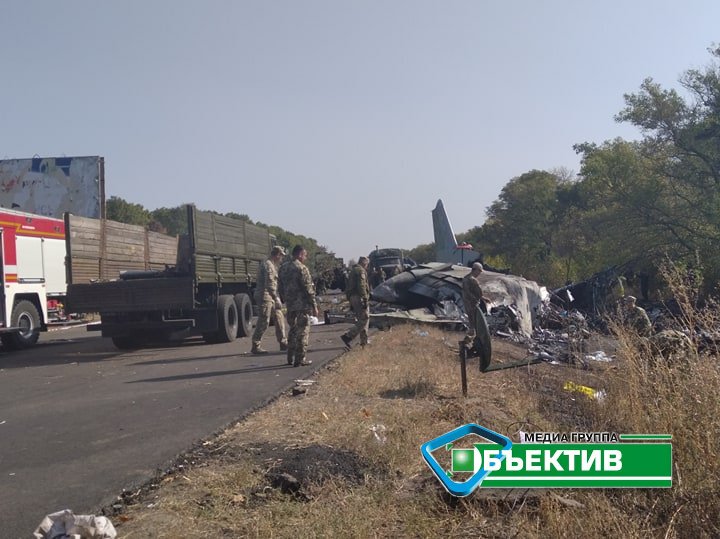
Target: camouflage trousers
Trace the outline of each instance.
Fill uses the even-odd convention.
[[[305,360],[309,340],[310,328],[309,319],[311,312],[308,310],[301,310],[299,311],[288,311],[288,323],[290,328],[288,338],[288,357],[293,359],[297,362]]]
[[[472,344],[476,336],[477,308],[466,308],[466,313],[468,320],[468,329],[466,333],[465,340],[465,344]]]
[[[468,318],[468,330],[466,334],[465,341],[466,344],[472,344],[474,341],[476,336],[477,316],[482,313],[484,305],[480,300],[476,304],[477,306],[474,308],[466,309],[466,313]],[[480,314],[478,311],[478,306],[481,309]]]
[[[367,301],[363,301],[359,296],[354,295],[350,297],[350,303],[356,318],[356,324],[346,332],[346,335],[349,340],[352,340],[359,335],[360,337],[360,344],[364,346],[368,341],[369,313],[369,307]]]
[[[259,306],[259,310],[258,317],[252,339],[252,346],[259,347],[263,336],[268,327],[270,320],[274,321],[275,332],[278,343],[287,343],[287,338],[285,324],[285,317],[282,311],[275,307],[275,302],[271,299],[265,299]]]

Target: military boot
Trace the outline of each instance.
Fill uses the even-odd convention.
[[[311,365],[313,361],[304,358],[300,358],[299,360],[296,359],[293,364],[294,367],[304,366]]]
[[[261,355],[269,353],[261,347],[259,343],[253,343],[252,347],[251,352],[254,355]]]

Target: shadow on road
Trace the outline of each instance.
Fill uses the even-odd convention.
[[[281,364],[237,369],[220,371],[196,373],[154,378],[149,378],[125,382],[128,384],[132,384],[150,382],[168,382],[182,380],[207,378],[230,375],[252,373],[267,371],[273,371],[283,369],[293,368],[285,362]]]
[[[82,339],[77,341],[72,339],[59,340],[41,342],[29,349],[16,351],[0,350],[0,369],[20,368],[69,364],[78,363],[88,363],[104,361],[123,354],[113,346],[111,342],[104,343],[95,339]]]
[[[236,358],[240,360],[260,360],[264,358],[272,358],[276,356],[284,360],[286,357],[286,352],[282,351],[273,352],[269,350],[267,354],[258,355],[254,355],[248,352],[235,353],[220,355],[214,354],[210,356],[199,356],[176,358],[141,361],[140,360],[129,364],[133,366],[159,365],[198,361],[204,361],[225,358]],[[307,353],[345,350],[345,347],[310,347]]]

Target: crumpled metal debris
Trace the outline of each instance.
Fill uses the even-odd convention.
[[[455,303],[457,309],[464,311],[462,296],[462,279],[470,272],[470,268],[444,263],[431,262],[408,270],[388,279],[373,289],[370,297],[376,301],[403,306],[407,309],[441,306],[444,310],[449,303]],[[531,334],[536,308],[550,299],[546,289],[535,282],[513,275],[484,271],[478,277],[484,295],[492,303],[488,307],[504,305],[513,305],[518,312],[522,312],[523,316],[518,318],[521,332],[527,336]]]
[[[34,539],[115,539],[117,535],[116,531],[110,520],[103,516],[85,515],[74,515],[70,508],[45,516],[33,534]]]
[[[489,313],[485,316],[491,334],[496,334],[500,332],[514,336],[516,341],[522,337],[520,322],[522,315],[514,304],[508,305],[501,305],[491,308]]]
[[[585,354],[584,359],[589,361],[606,362],[611,362],[615,359],[611,356],[608,356],[604,351],[600,350],[601,351],[596,351],[590,354]]]
[[[443,300],[440,305],[432,305],[432,311],[435,316],[440,319],[445,319],[458,320],[466,316],[464,313],[454,301],[448,300]]]

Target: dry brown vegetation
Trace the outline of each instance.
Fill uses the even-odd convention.
[[[376,334],[370,348],[348,352],[319,374],[305,395],[282,397],[187,456],[196,463],[167,475],[113,519],[121,537],[422,537],[460,535],[480,537],[647,537],[695,537],[720,535],[719,393],[720,378],[715,357],[695,354],[670,364],[647,357],[647,347],[627,333],[619,331],[618,359],[614,363],[593,365],[590,369],[544,364],[481,374],[474,363],[469,372],[469,395],[461,397],[459,363],[454,349],[461,335],[422,328],[430,334],[422,337],[417,327],[405,326]],[[517,430],[560,431],[584,430],[674,434],[674,487],[670,489],[620,490],[507,491],[480,489],[464,500],[448,496],[420,458],[420,444],[470,420],[516,438]],[[600,402],[562,389],[565,380],[605,390],[607,397]],[[524,349],[507,342],[494,342],[494,360],[507,361],[524,357]]]

